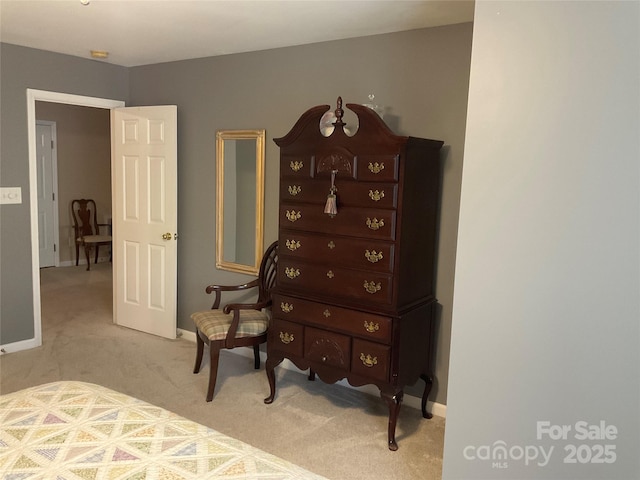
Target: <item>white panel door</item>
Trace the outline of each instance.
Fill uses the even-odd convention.
[[[113,151],[113,206],[114,320],[116,324],[168,338],[176,338],[177,266],[177,106],[154,106],[119,108],[112,110]]]
[[[36,145],[37,179],[38,226],[39,254],[39,268],[56,266],[57,221],[56,172],[54,144],[55,138],[55,122],[37,121],[36,126]]]

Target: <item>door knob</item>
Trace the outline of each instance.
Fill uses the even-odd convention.
[[[172,236],[172,234],[170,233],[166,233],[162,235],[162,238],[165,240],[171,240]]]

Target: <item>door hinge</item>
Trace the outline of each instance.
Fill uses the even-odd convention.
[[[52,201],[56,202],[55,201],[55,193],[52,193]]]
[[[57,250],[57,246],[55,243],[53,246],[53,251],[56,252]]]
[[[54,149],[54,142],[55,141],[51,140],[51,149]]]

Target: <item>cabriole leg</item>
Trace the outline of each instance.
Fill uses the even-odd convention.
[[[422,408],[422,412],[423,418],[431,419],[433,415],[429,412],[427,412],[426,407],[427,403],[427,399],[432,387],[433,383],[433,378],[431,375],[423,374],[420,376],[425,382],[425,388],[423,393],[421,406]]]
[[[276,386],[275,375],[275,367],[282,362],[283,359],[273,359],[268,357],[266,361],[265,368],[266,373],[268,378],[270,389],[270,395],[264,399],[264,404],[271,404],[275,397]]]
[[[388,446],[390,450],[395,451],[399,448],[395,439],[395,435],[396,425],[402,401],[403,397],[403,391],[401,390],[395,393],[383,392],[381,390],[381,397],[387,404],[389,408],[388,437]]]

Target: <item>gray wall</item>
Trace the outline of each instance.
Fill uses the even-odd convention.
[[[57,241],[60,264],[75,264],[75,245],[73,223],[70,206],[72,199],[91,198],[97,203],[98,223],[106,223],[106,219],[111,217],[111,156],[110,111],[105,109],[38,101],[36,105],[36,120],[56,121],[57,145],[58,211],[59,229]],[[108,247],[102,247],[100,257],[108,256]],[[86,260],[82,248],[79,256],[81,264]]]
[[[437,346],[436,383],[431,398],[440,403],[446,403],[454,267],[471,47],[472,24],[436,28],[272,50],[138,67],[127,69],[92,61],[2,44],[2,186],[23,186],[23,196],[27,201],[7,215],[2,206],[2,280],[13,278],[12,282],[2,281],[2,344],[33,337],[33,319],[28,192],[28,159],[26,123],[26,88],[126,100],[128,105],[178,105],[178,216],[180,240],[178,250],[178,326],[192,331],[191,312],[210,306],[210,301],[203,288],[210,283],[244,283],[246,276],[215,270],[215,131],[222,129],[266,129],[265,246],[277,238],[279,151],[271,139],[285,135],[304,111],[315,105],[328,104],[334,109],[337,96],[350,103],[368,103],[368,94],[375,93],[377,103],[386,107],[386,120],[395,133],[444,140],[442,210],[436,293],[440,303]],[[421,395],[421,385],[408,393]],[[354,121],[354,116],[346,114],[345,121]]]
[[[29,187],[27,123],[27,88],[122,100],[128,100],[129,84],[129,72],[126,68],[38,50],[0,43],[0,69],[1,73],[0,90],[0,182],[2,186],[22,187],[22,205],[0,205],[0,344],[7,344],[33,338],[34,334],[33,324],[34,320],[33,303]]]
[[[640,479],[640,142],[640,2],[519,2],[476,2],[459,233],[443,479]],[[566,435],[550,438],[543,426],[567,426]],[[589,425],[596,438],[583,438],[584,426]],[[553,451],[546,463],[540,448]],[[607,437],[602,437],[601,421],[609,427]]]
[[[444,140],[442,211],[436,294],[441,305],[437,346],[436,384],[431,398],[446,404],[453,281],[470,57],[472,24],[452,26],[241,54],[131,68],[131,101],[137,105],[174,104],[178,106],[178,155],[179,173],[178,322],[180,327],[194,330],[189,315],[196,310],[210,307],[211,300],[203,288],[210,283],[234,283],[245,278],[215,269],[214,207],[215,203],[215,131],[221,129],[266,129],[265,246],[277,238],[279,151],[272,139],[286,134],[304,111],[315,105],[328,104],[334,109],[339,94],[346,103],[367,103],[369,93],[376,94],[376,102],[387,107],[387,120],[396,133]],[[421,385],[409,393],[421,395]]]

